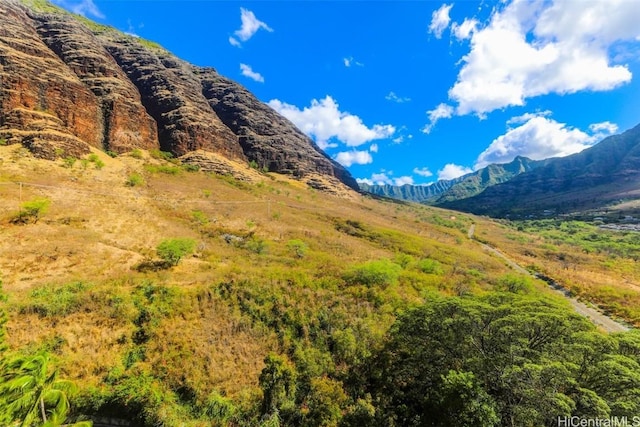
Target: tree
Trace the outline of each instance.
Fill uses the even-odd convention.
[[[280,409],[289,407],[293,405],[296,392],[296,381],[297,377],[296,370],[288,360],[281,356],[274,354],[268,354],[264,360],[265,366],[262,371],[259,378],[259,384],[263,391],[262,410],[262,414],[266,415],[278,412]]]
[[[164,240],[158,245],[156,250],[159,257],[172,266],[177,265],[183,257],[193,252],[195,248],[196,243],[193,239],[183,238],[176,238],[172,239],[168,239]]]
[[[69,410],[69,404],[68,395],[76,389],[70,381],[58,379],[57,370],[49,371],[49,354],[43,353],[29,357],[19,357],[5,360],[2,365],[0,380],[0,400],[2,404],[5,420],[12,422],[19,421],[19,427],[29,427],[40,423],[44,427],[61,426],[65,420]],[[90,422],[81,422],[73,425],[79,427],[91,426]]]

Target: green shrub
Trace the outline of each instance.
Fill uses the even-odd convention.
[[[153,158],[163,160],[170,160],[174,158],[173,154],[170,152],[162,151],[157,149],[153,149],[149,151],[150,156]]]
[[[106,153],[109,156],[113,158],[116,158],[118,155],[118,153],[111,150],[107,150]]]
[[[67,168],[73,168],[73,167],[77,160],[77,158],[70,156],[69,156],[63,159],[63,166]]]
[[[381,259],[367,262],[356,266],[347,271],[344,276],[345,281],[350,285],[361,284],[369,287],[378,286],[385,286],[397,283],[402,267],[387,259]]]
[[[531,277],[526,276],[512,273],[509,273],[499,278],[496,287],[499,290],[505,291],[513,293],[528,293],[532,290],[533,286],[533,282]]]
[[[254,237],[244,242],[244,248],[248,250],[257,254],[264,254],[268,252],[268,243],[263,240],[259,238]]]
[[[94,163],[95,168],[97,169],[101,169],[104,167],[105,163],[101,160],[97,154],[93,153],[88,156],[87,160],[92,163]]]
[[[125,185],[131,187],[139,186],[144,184],[144,180],[142,176],[140,174],[136,173],[131,173],[125,182]]]
[[[51,202],[48,198],[36,198],[35,199],[25,202],[21,205],[19,212],[15,214],[11,220],[12,223],[17,224],[25,224],[29,222],[37,223],[41,216],[45,214],[48,209]]]
[[[82,296],[87,287],[86,283],[80,282],[75,282],[61,286],[46,285],[36,289],[31,292],[28,304],[20,308],[20,313],[35,313],[42,317],[59,316],[65,316],[71,313],[79,311],[82,305]]]
[[[187,163],[182,165],[182,169],[188,172],[197,172],[200,170],[200,166],[193,164],[192,164]]]
[[[0,138],[0,146],[6,146],[7,144],[7,140],[4,138]]]
[[[196,243],[193,239],[185,238],[176,238],[164,240],[156,247],[157,255],[170,265],[174,266],[178,264],[183,257],[192,253],[195,249]]]
[[[216,421],[220,423],[227,423],[237,413],[237,409],[231,400],[221,395],[216,391],[215,391],[208,395],[203,408],[203,415],[213,421]]]
[[[130,156],[136,159],[141,159],[143,158],[143,154],[141,150],[139,149],[135,149],[131,151]]]
[[[177,166],[167,165],[145,165],[144,167],[148,172],[155,173],[162,173],[170,175],[178,175],[184,170]]]
[[[308,245],[304,242],[303,241],[298,239],[296,239],[288,241],[287,246],[293,253],[297,258],[302,258],[305,256],[308,249]]]
[[[195,210],[191,212],[191,217],[193,221],[200,225],[205,225],[209,223],[209,219],[205,213],[199,210]]]
[[[441,275],[443,271],[442,267],[438,261],[432,259],[428,259],[419,260],[416,264],[416,266],[422,273]]]

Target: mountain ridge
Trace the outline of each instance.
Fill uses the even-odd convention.
[[[517,176],[507,182],[490,187],[478,195],[462,200],[440,203],[441,207],[494,216],[517,216],[538,215],[545,211],[551,211],[557,214],[604,208],[627,198],[637,200],[640,196],[640,124],[620,134],[609,136],[597,144],[578,153],[565,157],[551,159],[543,166]]]
[[[268,171],[293,175],[296,179],[312,181],[312,176],[322,175],[330,185],[345,185],[359,192],[356,181],[345,168],[331,159],[308,137],[301,132],[289,121],[261,102],[242,86],[217,74],[213,68],[195,67],[156,45],[71,14],[47,2],[8,0],[0,3],[0,54],[3,58],[0,74],[0,138],[7,144],[22,144],[37,156],[50,159],[88,154],[90,146],[114,153],[122,153],[136,149],[159,149],[180,156],[200,150],[221,154],[227,158],[256,164]],[[225,85],[226,93],[235,96],[233,107],[217,98],[222,92],[210,90],[214,81]],[[220,115],[244,119],[245,125],[242,129],[220,119]],[[272,119],[259,121],[249,113],[258,110]]]
[[[480,193],[490,186],[507,181],[521,173],[529,171],[546,164],[546,160],[535,161],[522,156],[517,156],[513,161],[502,164],[492,164],[478,170],[450,180],[440,180],[428,185],[416,185],[406,184],[402,186],[384,185],[371,185],[364,183],[359,183],[361,190],[377,195],[423,203],[437,205],[449,201],[467,198]]]

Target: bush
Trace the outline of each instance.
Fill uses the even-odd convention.
[[[157,246],[156,250],[159,257],[172,266],[177,265],[183,257],[192,253],[195,249],[196,243],[193,239],[183,238],[177,238],[173,239],[164,240]]]
[[[153,158],[163,160],[170,160],[174,158],[173,154],[170,152],[162,151],[157,149],[153,149],[149,151],[150,156]]]
[[[288,241],[287,246],[293,253],[297,258],[303,258],[306,254],[308,247],[306,243],[301,240],[296,239]]]
[[[141,159],[143,158],[143,154],[141,150],[139,149],[135,149],[131,151],[130,156],[136,159]]]
[[[73,168],[74,165],[77,160],[77,158],[70,156],[69,156],[63,159],[63,166],[66,168]]]
[[[41,216],[45,214],[48,209],[50,204],[50,200],[46,198],[38,198],[25,202],[21,205],[20,211],[13,216],[11,222],[15,224],[25,224],[29,222],[37,223]]]
[[[132,173],[127,179],[125,182],[125,185],[131,187],[139,186],[144,184],[144,180],[142,176],[140,174],[136,173]]]
[[[102,169],[104,166],[105,165],[103,161],[99,158],[97,154],[93,153],[89,155],[87,159],[88,161],[94,163],[95,168],[98,169]]]
[[[426,258],[428,259],[423,259],[417,262],[416,265],[419,270],[424,273],[431,274],[440,275],[444,272],[439,262],[435,260]]]
[[[370,261],[352,268],[344,274],[344,279],[349,284],[361,284],[369,287],[376,286],[385,286],[397,283],[402,267],[387,259]]]

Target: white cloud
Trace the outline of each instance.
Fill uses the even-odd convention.
[[[240,64],[240,68],[242,75],[252,79],[253,80],[259,82],[264,82],[264,77],[259,73],[252,70],[251,66],[244,64]]]
[[[392,91],[387,95],[386,94],[385,99],[394,102],[399,103],[403,103],[411,101],[411,98],[405,97],[400,97]]]
[[[610,135],[616,133],[618,130],[618,126],[615,124],[608,121],[607,121],[599,123],[591,124],[588,128],[593,132],[604,132]]]
[[[411,185],[415,182],[411,176],[401,176],[403,177],[394,178],[394,185],[398,186],[407,185]]]
[[[429,26],[429,32],[434,34],[437,39],[441,38],[442,34],[448,27],[451,20],[449,16],[449,13],[454,4],[446,5],[448,4],[443,4],[440,8],[433,12],[431,22]]]
[[[345,66],[346,67],[351,67],[352,65],[356,65],[361,67],[365,65],[364,64],[353,59],[355,58],[351,57],[346,57],[342,59]]]
[[[452,23],[452,31],[455,37],[460,41],[464,40],[469,39],[472,35],[477,29],[479,22],[475,19],[465,19],[462,24]]]
[[[549,94],[566,94],[581,91],[607,91],[629,82],[632,76],[626,65],[612,64],[609,55],[610,51],[621,42],[633,42],[640,34],[640,28],[636,25],[640,18],[640,8],[634,1],[620,0],[591,0],[587,2],[564,0],[510,0],[494,10],[487,25],[482,28],[472,28],[472,23],[468,21],[454,27],[454,35],[459,38],[470,34],[470,51],[462,59],[463,65],[453,86],[449,91],[449,99],[456,103],[456,114],[461,115],[473,113],[481,115],[503,107],[524,105],[527,98]]]
[[[415,182],[411,176],[391,177],[388,175],[392,175],[392,172],[381,172],[372,174],[371,178],[356,178],[357,182],[362,183],[370,185],[393,185],[398,186],[407,185],[407,184],[411,185]]]
[[[376,144],[372,144],[369,149],[369,151],[373,153],[377,153],[379,149],[378,145]]]
[[[268,26],[267,24],[257,19],[253,12],[244,8],[241,8],[241,28],[235,31],[234,33],[237,38],[229,37],[229,41],[233,46],[240,47],[242,42],[248,41],[258,30],[263,29],[269,32],[273,32],[273,29]]]
[[[552,157],[562,157],[579,152],[591,146],[607,136],[617,131],[617,126],[609,122],[604,122],[591,125],[589,133],[583,131],[558,122],[548,117],[548,112],[543,112],[539,114],[527,114],[510,120],[508,124],[519,124],[518,127],[508,129],[506,133],[496,138],[484,152],[480,154],[474,167],[478,169],[493,163],[507,163],[511,161],[517,156],[523,156],[535,160],[539,160]]]
[[[428,116],[430,122],[423,127],[422,132],[426,134],[430,133],[435,125],[440,119],[451,118],[454,113],[454,109],[452,106],[442,103],[434,109],[426,112]]]
[[[468,174],[474,171],[470,168],[454,164],[452,163],[448,163],[443,168],[438,171],[438,180],[450,180]]]
[[[280,101],[276,99],[269,101],[268,105],[291,121],[306,134],[314,138],[317,144],[323,149],[329,146],[330,140],[334,138],[350,147],[355,147],[374,140],[389,138],[397,131],[393,125],[376,124],[371,127],[367,127],[358,116],[345,112],[340,111],[337,103],[331,96],[327,96],[320,101],[313,99],[310,107],[304,107],[301,111],[298,107]]]
[[[428,168],[424,167],[422,168],[414,168],[413,171],[416,174],[423,177],[429,177],[433,176],[433,174]]]
[[[96,18],[104,19],[105,16],[96,5],[93,0],[83,0],[79,1],[63,0],[53,0],[54,3],[59,5],[77,14],[84,16],[92,16]]]
[[[335,160],[339,163],[346,167],[350,167],[354,164],[360,164],[360,165],[373,163],[373,159],[371,155],[368,151],[353,151],[339,152],[335,157]]]

